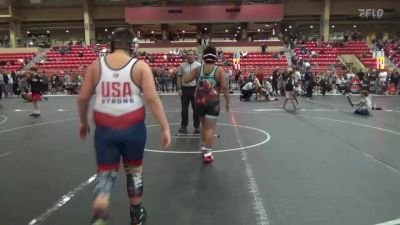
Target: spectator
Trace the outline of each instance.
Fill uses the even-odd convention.
[[[312,98],[313,89],[314,85],[314,78],[312,73],[309,66],[308,68],[307,66],[306,71],[304,76],[305,88],[307,93],[306,94],[307,98]]]
[[[357,74],[357,76],[358,76],[360,80],[364,80],[364,78],[365,74],[362,70],[361,68]]]
[[[42,78],[43,90],[45,94],[48,92],[49,86],[48,78],[43,71],[40,75],[41,80]]]
[[[4,77],[2,73],[0,71],[0,101],[1,101],[5,84],[4,83]]]
[[[79,57],[84,57],[84,55],[83,51],[80,51],[79,53]]]
[[[266,42],[263,42],[262,46],[261,44],[261,50],[263,54],[265,54],[267,49],[267,45]]]
[[[273,91],[271,92],[275,92],[276,95],[278,95],[278,80],[280,75],[279,68],[280,67],[275,67],[277,68],[273,71],[272,78],[272,85]]]
[[[172,90],[171,90],[172,92],[177,91],[178,91],[177,82],[177,72],[176,68],[172,68],[170,71],[171,78],[172,82]]]
[[[226,73],[228,80],[229,91],[230,90],[231,90],[232,87],[231,86],[232,81],[233,77],[233,73],[231,69],[228,69],[228,71]]]
[[[51,78],[51,90],[52,94],[56,94],[58,90],[56,89],[58,89],[59,81],[58,76],[54,74]]]
[[[9,73],[6,75],[8,79],[6,80],[8,80],[7,87],[7,91],[10,96],[11,96],[15,95],[13,93],[13,85],[14,81],[12,77],[12,75],[13,74]]]
[[[12,72],[12,76],[13,84],[12,89],[14,94],[18,96],[20,95],[19,86],[19,76],[17,76],[15,72]]]
[[[387,78],[388,80],[388,75],[387,71],[381,71],[379,74],[379,92],[380,94],[384,94],[386,90]]]
[[[8,90],[8,82],[9,80],[8,75],[7,73],[3,73],[2,76],[2,78],[0,78],[2,81],[0,81],[0,86],[2,86],[2,89],[5,97],[7,98],[9,93]]]
[[[390,83],[393,84],[396,89],[396,93],[397,91],[397,89],[399,85],[400,76],[398,71],[393,71],[391,74],[390,79]]]
[[[161,71],[160,78],[160,83],[162,92],[166,91],[169,92],[168,85],[167,86],[168,72],[168,68],[165,67],[164,70]]]

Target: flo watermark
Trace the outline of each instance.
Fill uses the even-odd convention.
[[[384,10],[382,9],[358,9],[359,13],[359,17],[362,19],[368,19],[372,18],[373,19],[380,19],[382,18],[384,14]]]

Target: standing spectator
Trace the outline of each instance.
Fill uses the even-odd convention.
[[[395,71],[391,73],[390,82],[392,84],[393,84],[396,90],[396,94],[398,90],[399,80],[400,80],[399,73],[398,71]]]
[[[22,74],[21,76],[20,85],[21,96],[24,100],[28,100],[29,87],[28,78],[26,74]]]
[[[159,83],[159,79],[158,72],[156,68],[151,68],[152,72],[155,85],[157,93],[158,92],[160,91]]]
[[[304,77],[305,86],[306,92],[306,97],[308,98],[312,98],[313,92],[314,82],[314,78],[312,73],[310,69],[310,67],[309,66],[306,70]]]
[[[228,71],[226,73],[228,80],[229,89],[230,91],[232,87],[231,86],[233,75],[233,73],[231,69],[228,69]]]
[[[169,92],[168,85],[167,86],[168,72],[168,68],[166,67],[161,71],[160,78],[160,83],[162,92],[166,91]]]
[[[5,97],[7,98],[9,93],[8,88],[9,78],[7,73],[3,73],[3,92]]]
[[[58,76],[54,74],[51,78],[51,90],[52,94],[57,94],[58,88],[59,83]]]
[[[17,75],[14,71],[12,74],[13,84],[13,85],[12,89],[14,94],[18,96],[20,95],[19,84],[20,80],[19,82],[20,77],[18,76]]]
[[[7,91],[10,96],[11,96],[15,95],[13,93],[13,85],[14,81],[12,77],[12,74],[10,73],[7,75],[6,75],[8,78]]]
[[[3,92],[2,94],[4,86],[3,74],[0,72],[0,103],[2,98]],[[0,105],[1,107],[1,103]]]
[[[267,45],[266,42],[263,42],[262,46],[261,44],[261,50],[263,54],[265,54],[267,49]]]
[[[278,95],[278,85],[279,71],[279,67],[278,67],[273,71],[272,78],[272,85],[273,91],[271,92],[275,92],[276,95]]]
[[[68,84],[71,83],[70,77],[68,73],[69,72],[67,72],[64,77],[64,83]]]
[[[364,78],[365,74],[362,70],[361,68],[357,74],[357,76],[358,76],[360,80],[364,80]]]
[[[379,74],[379,92],[380,94],[384,94],[386,90],[387,78],[388,80],[388,75],[387,71],[381,71]]]
[[[48,92],[49,87],[49,83],[48,78],[43,71],[41,75],[40,73],[40,78],[42,79],[43,87],[43,92],[46,93]]]
[[[193,50],[188,50],[187,55],[186,62],[180,65],[178,73],[178,93],[181,97],[181,104],[182,108],[181,115],[181,127],[178,132],[181,133],[187,133],[188,119],[188,108],[190,103],[193,110],[193,121],[196,135],[200,133],[200,120],[196,112],[196,107],[195,102],[194,93],[196,89],[196,79],[188,83],[184,83],[183,80],[184,77],[189,75],[191,71],[197,68],[201,65],[199,62],[195,61],[195,56]]]
[[[171,90],[172,92],[177,91],[178,91],[177,82],[177,70],[174,68],[170,70],[170,74],[172,82],[172,90]]]

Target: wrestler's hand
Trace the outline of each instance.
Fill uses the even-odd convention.
[[[226,112],[230,112],[230,107],[227,103],[225,106],[225,110]]]
[[[90,134],[90,128],[88,124],[81,124],[80,129],[80,136],[81,140],[85,140],[86,139],[88,134]]]
[[[171,141],[170,130],[163,130],[161,133],[161,142],[163,149],[167,149],[170,145]]]

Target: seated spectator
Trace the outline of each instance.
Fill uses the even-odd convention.
[[[99,44],[96,44],[93,49],[93,52],[97,54],[99,53],[100,49],[99,48]]]
[[[313,58],[317,58],[319,56],[317,52],[316,51],[312,51],[311,54],[312,59]]]
[[[79,57],[84,57],[84,55],[83,51],[80,51],[79,53]]]

